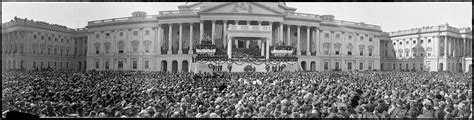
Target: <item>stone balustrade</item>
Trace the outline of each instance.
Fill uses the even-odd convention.
[[[197,12],[199,11],[195,10],[171,10],[167,11],[161,11],[160,10],[159,15],[197,15]]]
[[[229,25],[228,30],[237,31],[250,31],[248,30],[257,31],[271,31],[271,27],[269,26],[265,26],[249,25]]]

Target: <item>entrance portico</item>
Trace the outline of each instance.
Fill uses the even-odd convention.
[[[258,40],[259,42],[258,41],[260,47],[261,55],[265,55],[265,59],[269,59],[269,50],[271,42],[272,36],[272,28],[271,26],[251,25],[229,25],[229,27],[227,31],[228,36],[227,37],[227,52],[228,58],[232,58],[232,45],[233,41],[242,40],[248,41],[247,42],[246,46],[248,49],[251,40]],[[261,49],[263,48],[264,45],[266,49]]]

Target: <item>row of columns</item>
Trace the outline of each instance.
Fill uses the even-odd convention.
[[[291,26],[297,26],[297,55],[301,55],[301,27],[304,27],[300,25],[287,25],[287,42],[289,45],[291,36],[290,32],[291,30]],[[313,36],[311,40],[310,37],[311,26],[306,26],[306,31],[307,37],[306,46],[307,50],[305,54],[310,55],[310,50],[311,52],[310,45],[311,41],[316,42],[316,43],[318,47],[319,45],[317,41],[319,37],[319,30],[315,29],[315,33],[312,34],[316,36]],[[168,32],[168,42],[171,44],[168,44],[168,54],[171,54],[172,42],[173,38],[172,35],[173,27],[173,23],[167,25],[170,32]],[[281,21],[277,27],[277,29],[276,33],[278,34],[276,40],[283,42],[284,37],[283,34],[283,27],[284,25]],[[161,46],[164,37],[163,32],[164,32],[163,28],[163,24],[160,24],[158,28],[158,40],[159,38],[158,46]],[[215,34],[216,20],[211,20],[211,39],[214,44],[215,44]],[[194,29],[194,23],[191,22],[190,25],[190,31],[191,29],[189,42],[190,44],[190,48],[188,53],[192,53],[193,39],[193,34],[192,30]],[[199,22],[200,32],[199,43],[203,39],[204,35],[204,21]],[[182,54],[182,48],[183,40],[182,42],[183,37],[180,33],[179,37],[178,54]],[[223,38],[226,39],[227,33],[226,29],[227,29],[228,22],[227,20],[223,20],[223,27],[224,29],[223,34]],[[178,23],[179,25],[179,30],[181,34],[182,33],[183,25],[185,23]],[[234,25],[238,24],[239,20],[231,20],[229,21],[234,21]],[[268,25],[273,25],[273,21],[268,21]],[[223,43],[226,47],[227,40],[223,40]],[[261,25],[263,21],[257,21],[259,26]],[[246,25],[250,25],[250,21],[246,21]],[[273,44],[272,40],[271,39],[269,44]],[[247,46],[250,44],[248,40],[247,42]],[[158,50],[161,52],[161,49]]]
[[[471,53],[472,43],[471,41],[466,39],[467,38],[457,38],[446,36],[444,36],[444,57],[460,57],[466,55],[466,53],[470,54]]]

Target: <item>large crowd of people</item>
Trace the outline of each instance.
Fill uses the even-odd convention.
[[[472,118],[472,73],[424,72],[344,72],[340,71],[332,72],[273,72],[261,73],[257,72],[237,73],[177,73],[155,72],[93,71],[81,73],[61,72],[37,72],[6,72],[2,74],[2,111],[18,111],[38,115],[42,117],[88,117],[153,118],[381,118],[437,118],[441,119],[458,118]]]

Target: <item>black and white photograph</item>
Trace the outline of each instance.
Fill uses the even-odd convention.
[[[2,24],[1,58],[2,78],[2,119],[65,118],[369,118],[386,119],[403,118],[472,119],[472,2],[284,2],[279,2],[3,2],[1,14]]]

